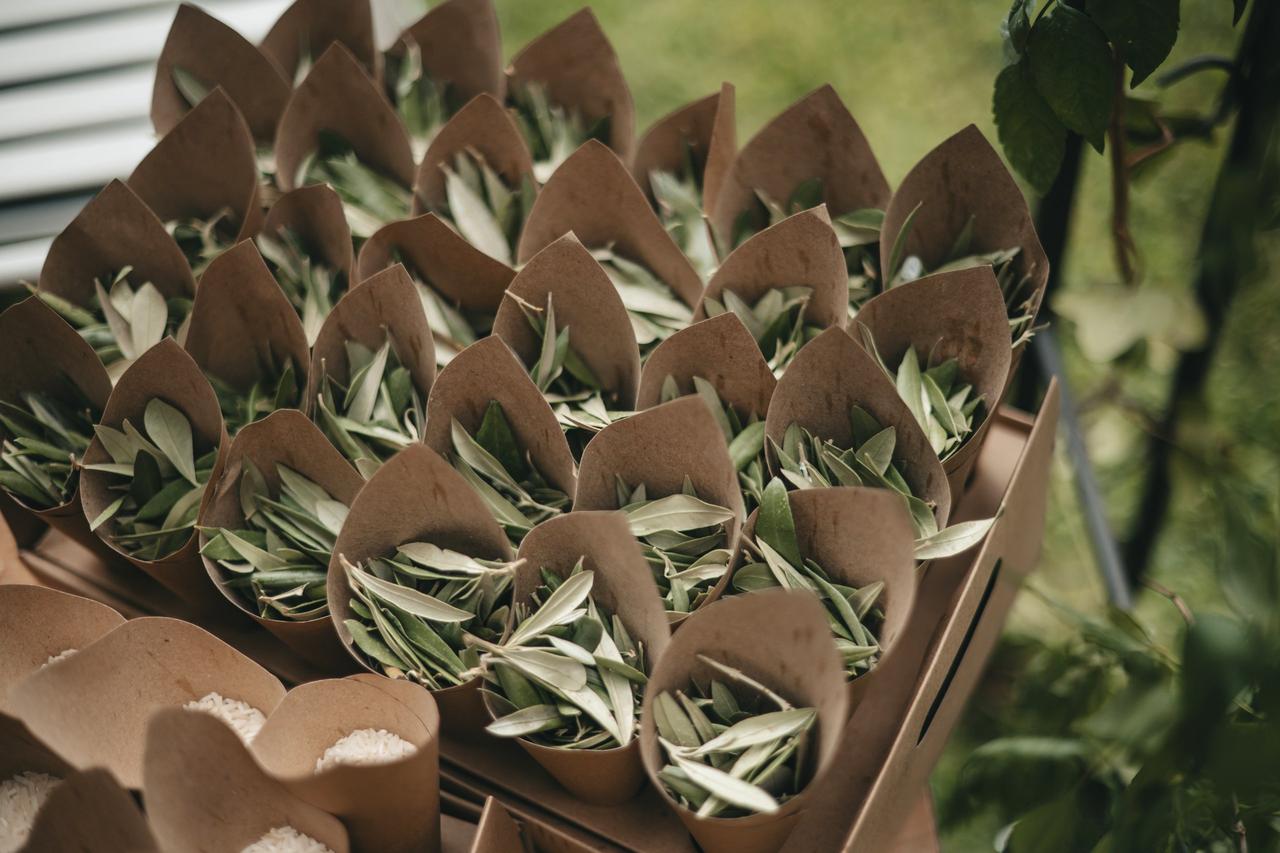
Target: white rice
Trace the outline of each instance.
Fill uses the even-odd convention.
[[[413,754],[417,750],[411,743],[386,730],[361,729],[347,735],[328,748],[322,756],[317,760],[315,770],[319,772],[340,764],[361,765],[373,765],[393,762]]]
[[[78,650],[73,648],[68,648],[48,658],[41,668],[43,668],[70,657],[75,654]]]
[[[0,853],[13,853],[25,844],[40,809],[61,779],[42,773],[24,772],[0,783]]]
[[[215,692],[211,692],[200,699],[191,701],[184,705],[185,709],[205,712],[217,717],[234,729],[244,743],[248,744],[254,738],[265,723],[265,716],[261,711],[240,700],[226,698]]]
[[[332,853],[331,849],[320,842],[300,832],[291,826],[280,826],[272,829],[261,838],[243,849],[240,853]]]

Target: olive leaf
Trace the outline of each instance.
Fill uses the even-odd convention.
[[[711,317],[730,312],[742,320],[759,346],[775,375],[780,376],[802,347],[822,332],[821,328],[805,322],[805,314],[812,295],[812,288],[804,285],[771,288],[752,304],[748,304],[731,290],[722,291],[720,300],[706,296],[704,303],[707,315]]]
[[[403,122],[411,140],[415,161],[420,161],[431,141],[456,110],[456,96],[448,81],[433,79],[423,66],[420,45],[411,38],[403,38],[398,42],[399,51],[388,51],[383,53],[385,92]]]
[[[546,87],[537,82],[512,83],[509,93],[509,100],[513,115],[532,156],[534,177],[539,184],[545,184],[560,165],[583,143],[592,138],[608,144],[612,120],[607,116],[589,124],[582,115],[550,100]]]
[[[407,217],[411,209],[412,195],[410,190],[360,160],[349,142],[332,130],[320,130],[317,149],[309,154],[299,166],[297,186],[328,183],[339,196],[353,238],[362,242],[384,225]]]
[[[348,286],[346,271],[332,268],[320,257],[306,248],[299,236],[289,229],[282,229],[274,235],[260,234],[255,241],[272,274],[301,319],[308,345],[313,345],[325,320]]]
[[[72,382],[64,382],[58,394],[28,391],[20,393],[14,401],[0,400],[0,487],[29,507],[43,509],[59,506],[70,500],[77,488],[80,460],[92,440],[94,425],[102,414]]]
[[[659,218],[674,241],[704,280],[710,276],[719,263],[709,225],[703,212],[704,205],[702,181],[705,168],[705,158],[698,149],[686,140],[680,165],[676,171],[656,169],[650,171],[647,177]]]
[[[725,435],[729,448],[729,454],[737,473],[746,511],[748,515],[759,503],[768,478],[767,462],[764,454],[765,438],[765,423],[754,412],[745,419],[732,407],[723,401],[712,384],[699,376],[693,376],[692,382],[698,395],[708,407]],[[667,376],[661,386],[660,401],[665,403],[682,396],[673,376]]]
[[[692,309],[676,296],[674,291],[645,266],[622,255],[611,244],[592,249],[591,254],[601,265],[614,285],[630,318],[635,336],[643,357],[663,340],[688,325],[692,318]]]
[[[165,227],[183,252],[197,279],[214,259],[235,244],[240,227],[229,207],[223,207],[208,217],[181,217],[165,222]]]

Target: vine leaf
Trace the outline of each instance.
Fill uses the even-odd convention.
[[[1006,156],[1017,171],[1042,195],[1048,191],[1060,168],[1065,153],[1066,129],[1036,88],[1027,58],[1006,67],[996,79],[993,103],[993,111],[1000,141]]]
[[[1088,14],[1104,32],[1132,71],[1131,87],[1136,87],[1162,64],[1172,49],[1178,37],[1180,0],[1089,0],[1087,7]]]
[[[1112,53],[1105,35],[1087,15],[1069,6],[1059,5],[1033,27],[1028,44],[1028,53],[1036,87],[1063,125],[1081,134],[1099,153],[1103,150],[1105,135],[1112,108]]]

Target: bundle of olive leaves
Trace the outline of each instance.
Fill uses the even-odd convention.
[[[465,348],[491,331],[493,316],[467,310],[453,304],[422,275],[415,265],[405,259],[397,247],[390,254],[390,262],[402,264],[411,277],[427,318],[435,348],[437,366],[443,366]]]
[[[102,414],[73,383],[68,382],[59,395],[40,392],[23,392],[16,403],[0,399],[0,487],[33,509],[49,509],[66,503],[77,490],[80,460],[91,442],[93,429]]]
[[[692,318],[692,310],[677,297],[669,286],[658,278],[643,265],[618,254],[611,245],[593,249],[591,253],[608,275],[628,312],[643,357],[660,342],[688,325]]]
[[[732,290],[723,290],[719,300],[709,297],[704,298],[704,305],[708,318],[731,312],[741,320],[759,346],[775,376],[780,376],[802,347],[824,330],[805,322],[806,309],[812,296],[812,288],[805,286],[790,286],[770,289],[753,304],[748,304]]]
[[[660,220],[674,241],[704,280],[709,277],[719,263],[711,233],[703,214],[703,189],[701,183],[705,170],[705,159],[693,146],[685,143],[684,156],[680,167],[676,172],[654,169],[647,176]]]
[[[194,275],[198,278],[210,263],[235,243],[238,232],[238,227],[229,208],[223,208],[208,218],[188,217],[166,221],[165,227],[186,257]]]
[[[412,144],[415,161],[420,161],[431,141],[455,111],[448,82],[434,80],[424,68],[420,45],[411,38],[403,38],[397,45],[398,50],[384,52],[384,77],[386,94],[403,122]]]
[[[263,369],[264,376],[243,391],[236,389],[210,372],[206,372],[206,376],[215,392],[229,434],[234,436],[241,428],[277,410],[289,408],[299,408],[303,390],[298,381],[298,373],[292,360],[287,358],[282,369],[271,360]]]
[[[592,138],[608,144],[612,120],[606,116],[590,124],[580,114],[550,101],[545,87],[532,81],[519,84],[513,84],[509,92],[509,104],[512,108],[514,117],[532,156],[534,177],[540,184],[545,183],[560,165],[583,143]]]
[[[384,225],[407,217],[411,209],[412,195],[410,190],[360,161],[349,142],[331,130],[321,130],[317,147],[300,165],[297,186],[319,183],[328,183],[340,197],[353,240],[362,242]]]
[[[644,645],[633,640],[618,617],[599,605],[590,596],[594,575],[579,562],[565,579],[544,568],[541,572],[542,584],[532,595],[532,607],[517,605],[512,635],[500,645],[477,644],[486,651],[480,659],[492,704],[502,712],[488,727],[489,733],[502,737],[523,737],[541,745],[571,749],[609,749],[629,745],[638,733],[639,711],[648,674]]]
[[[260,235],[256,240],[257,245],[282,290],[301,318],[308,345],[314,344],[325,319],[348,287],[346,271],[331,268],[319,258],[308,252],[301,239],[289,229],[282,229],[275,235]]]
[[[439,211],[470,244],[485,254],[509,266],[514,263],[515,247],[522,227],[532,207],[536,192],[532,179],[526,175],[519,187],[509,188],[502,176],[492,168],[478,151],[470,149],[455,156],[453,165],[441,164],[445,179],[446,209]]]

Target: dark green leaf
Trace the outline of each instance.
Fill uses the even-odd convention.
[[[1111,49],[1103,32],[1087,15],[1067,5],[1059,4],[1033,27],[1028,44],[1028,53],[1036,87],[1062,123],[1083,136],[1099,152],[1103,151],[1105,132],[1112,112],[1113,80],[1113,63]]]
[[[1180,0],[1089,0],[1086,8],[1089,15],[1105,33],[1132,71],[1131,86],[1136,87],[1164,62],[1178,39]]]
[[[1048,191],[1059,171],[1064,154],[1067,131],[1052,109],[1036,88],[1028,60],[1024,59],[1004,68],[996,79],[993,103],[993,112],[1002,148],[1013,167],[1042,195]]]

